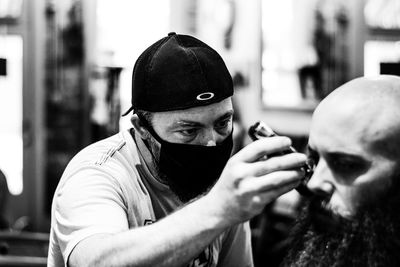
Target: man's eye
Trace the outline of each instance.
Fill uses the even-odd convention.
[[[318,163],[319,159],[319,157],[314,155],[308,155],[307,162],[308,166],[313,170],[315,169]]]
[[[223,129],[228,127],[230,123],[231,120],[230,119],[226,119],[226,120],[221,121],[216,124],[215,127],[218,129]]]
[[[340,174],[352,175],[353,174],[357,172],[361,168],[360,164],[357,163],[352,161],[342,160],[332,160],[331,163],[332,169],[336,172]]]
[[[181,130],[178,132],[185,136],[192,136],[196,134],[198,130],[199,129],[193,128],[189,128],[191,129],[187,129]]]
[[[308,148],[307,151],[308,160],[307,161],[308,165],[313,169],[316,167],[319,161],[319,154],[315,151],[310,148]]]

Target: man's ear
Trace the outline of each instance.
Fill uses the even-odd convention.
[[[145,128],[143,124],[139,118],[135,113],[131,118],[131,122],[136,132],[140,135],[142,139],[146,139],[145,140],[150,138],[150,134],[146,128]]]

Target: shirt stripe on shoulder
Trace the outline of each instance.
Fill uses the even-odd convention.
[[[121,139],[116,146],[111,147],[108,151],[101,156],[95,163],[97,165],[101,165],[103,164],[118,151],[126,144],[126,141],[122,139]]]

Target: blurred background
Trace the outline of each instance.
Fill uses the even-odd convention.
[[[382,73],[400,75],[400,0],[282,0],[278,1],[256,0],[44,0],[0,0],[0,225],[3,230],[0,239],[0,254],[45,257],[50,221],[50,209],[53,193],[68,161],[81,149],[91,143],[129,127],[129,118],[121,118],[121,113],[128,109],[130,101],[131,72],[136,59],[144,49],[171,31],[193,35],[206,42],[222,55],[233,77],[236,94],[234,100],[237,126],[235,144],[237,149],[250,142],[245,133],[249,126],[259,120],[265,121],[278,133],[292,137],[296,148],[303,152],[307,142],[311,114],[318,102],[338,86],[355,77]],[[270,205],[262,215],[252,221],[253,243],[256,265],[264,267],[267,256],[271,267],[278,263],[284,249],[288,226],[295,216],[295,204],[298,197],[290,193]],[[34,258],[29,263],[43,264],[43,259]],[[40,244],[39,249],[33,251],[29,244]]]

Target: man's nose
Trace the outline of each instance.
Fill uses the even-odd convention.
[[[200,141],[201,145],[210,146],[214,146],[222,140],[218,140],[221,139],[221,138],[218,133],[215,132],[214,129],[209,129],[205,130],[202,136]]]
[[[314,170],[314,172],[307,184],[307,186],[313,193],[317,195],[324,196],[330,195],[333,193],[334,189],[333,177],[331,171],[327,165],[325,161],[320,160]]]

